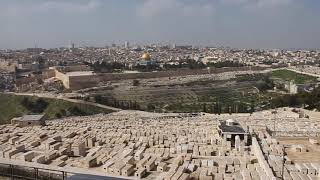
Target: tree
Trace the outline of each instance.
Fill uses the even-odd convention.
[[[35,101],[34,102],[29,99],[28,97],[24,97],[22,101],[21,100],[21,105],[23,105],[27,110],[32,112],[33,113],[43,113],[47,107],[49,103],[42,98],[40,98]]]
[[[133,81],[133,86],[139,86],[140,83],[139,80],[135,79]]]
[[[154,111],[156,107],[152,104],[148,104],[147,106],[147,110],[150,111]]]
[[[203,104],[202,105],[203,110],[201,111],[206,112],[207,112],[207,104],[205,103]]]
[[[62,116],[60,113],[56,113],[55,116],[55,117],[59,119],[63,117]]]
[[[72,106],[74,107],[71,107],[67,110],[72,114],[70,115],[81,116],[86,115],[86,114],[83,110],[76,106]]]
[[[251,101],[250,106],[250,113],[252,114],[255,110],[255,105],[254,101]]]
[[[297,105],[298,101],[297,102],[297,97],[292,95],[293,96],[289,96],[288,99],[288,105],[291,107],[293,107]]]

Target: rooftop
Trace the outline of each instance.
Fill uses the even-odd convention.
[[[84,76],[93,75],[93,72],[91,71],[76,71],[72,72],[67,72],[66,75],[69,76]]]
[[[235,122],[233,122],[233,125],[229,126],[226,121],[221,121],[219,127],[219,128],[222,132],[223,133],[239,134],[247,134],[240,124]]]
[[[24,115],[21,119],[21,121],[37,121],[41,120],[44,116],[45,115]]]

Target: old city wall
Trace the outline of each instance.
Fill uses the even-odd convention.
[[[38,77],[34,76],[30,76],[32,77],[25,77],[16,79],[16,86],[18,87],[24,84],[28,84],[32,82],[35,82],[36,81]]]
[[[48,79],[54,77],[55,77],[55,70],[51,69],[45,71],[43,71],[41,77],[42,75],[42,79]]]
[[[99,80],[98,76],[94,75],[88,75],[86,76],[70,76],[69,79],[69,88],[73,90],[75,90],[87,88],[94,87],[98,85],[99,81]]]
[[[65,88],[75,90],[86,88],[95,87],[101,82],[113,81],[129,79],[144,79],[155,78],[168,77],[183,76],[192,75],[213,74],[226,72],[239,71],[246,71],[251,70],[256,71],[263,70],[266,68],[258,67],[237,67],[233,68],[225,68],[209,69],[211,70],[205,69],[200,69],[192,70],[188,69],[173,71],[146,72],[138,73],[105,73],[93,75],[81,76],[69,76],[55,69],[49,70],[42,73],[42,75],[38,75],[30,77],[20,78],[16,80],[17,86],[30,83],[35,81],[40,78],[41,79],[47,79],[52,77],[56,77],[57,79],[61,80]]]
[[[28,77],[17,78],[16,81],[16,86],[18,87],[22,85],[31,83],[37,81],[39,79],[46,79],[50,78],[55,77],[55,71],[53,70],[48,70],[43,72],[41,72],[43,73],[39,75],[35,75]]]
[[[251,70],[256,71],[263,70],[266,68],[256,67],[238,67],[234,68],[227,68],[209,69],[211,70],[206,69],[188,70],[166,71],[153,72],[133,73],[105,73],[93,75],[83,76],[75,76],[67,77],[62,73],[56,71],[56,77],[62,81],[66,88],[70,89],[75,90],[93,87],[97,86],[101,82],[113,81],[131,79],[144,79],[155,78],[168,77],[183,76],[192,75],[213,74],[226,72],[237,71],[246,71]]]
[[[55,69],[54,71],[55,73],[55,77],[61,81],[62,81],[63,84],[65,88],[69,89],[70,87],[69,81],[69,77],[65,74],[60,72]]]
[[[183,76],[192,75],[213,74],[226,72],[239,71],[245,71],[252,70],[254,71],[265,70],[265,68],[259,67],[236,67],[232,68],[218,68],[207,70],[209,69],[203,69],[191,70],[187,69],[187,70],[167,71],[152,72],[136,73],[112,73],[98,74],[99,80],[103,82],[108,81],[116,80],[135,79],[142,79],[155,78],[168,77]]]
[[[72,65],[70,66],[64,66],[64,71],[66,72],[81,71],[89,71],[91,70],[89,66],[85,65]]]

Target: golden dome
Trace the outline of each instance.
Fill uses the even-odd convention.
[[[141,58],[144,60],[150,60],[151,58],[151,57],[148,53],[144,53]]]

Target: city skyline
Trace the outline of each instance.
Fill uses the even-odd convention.
[[[112,43],[123,44],[126,40],[132,44],[144,44],[157,42],[171,44],[184,44],[218,46],[229,46],[237,48],[251,48],[260,49],[281,48],[285,49],[294,48],[320,48],[320,40],[318,35],[320,31],[320,22],[316,20],[319,15],[318,9],[320,3],[314,0],[298,1],[294,0],[201,0],[196,2],[188,0],[140,0],[134,1],[124,0],[120,1],[110,0],[106,1],[98,0],[45,0],[41,1],[35,0],[23,1],[11,0],[13,1],[0,1],[0,22],[3,28],[0,29],[0,49],[20,49],[37,46],[47,48],[66,46],[72,42],[79,46],[104,46]]]

